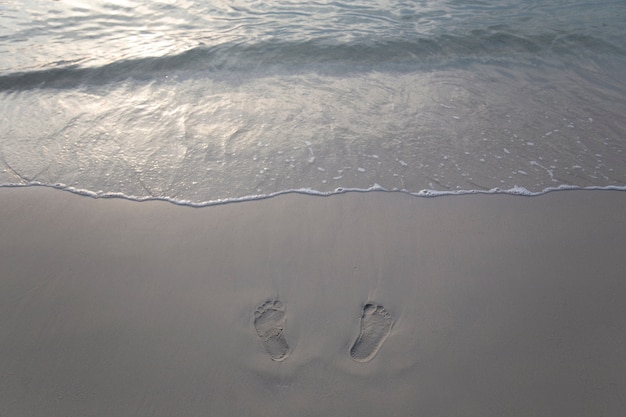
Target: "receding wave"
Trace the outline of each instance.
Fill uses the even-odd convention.
[[[487,62],[510,61],[523,63],[538,60],[549,61],[551,57],[582,59],[586,56],[604,54],[622,56],[626,55],[623,48],[605,40],[582,33],[521,36],[503,31],[475,30],[462,36],[446,35],[435,38],[420,38],[412,40],[383,40],[367,43],[333,43],[331,39],[301,41],[265,41],[254,43],[227,43],[211,46],[202,45],[177,54],[170,55],[119,60],[95,67],[84,66],[74,63],[55,63],[31,70],[12,72],[0,76],[0,91],[15,91],[41,88],[58,89],[74,88],[81,85],[102,85],[128,79],[150,81],[173,72],[189,72],[196,78],[204,72],[209,76],[220,71],[251,73],[260,75],[269,71],[306,72],[319,69],[330,71],[335,67],[344,71],[365,71],[376,70],[413,71],[448,68],[473,62]]]

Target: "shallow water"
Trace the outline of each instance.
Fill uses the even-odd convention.
[[[379,2],[192,2],[169,1],[153,2],[11,2],[0,5],[0,184],[44,184],[92,194],[165,199],[192,204],[264,196],[292,190],[329,194],[344,189],[384,189],[426,194],[474,191],[540,192],[559,187],[626,187],[626,58],[623,2],[531,1],[527,2],[431,1]]]

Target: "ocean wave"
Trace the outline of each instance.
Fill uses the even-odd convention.
[[[216,45],[201,45],[176,54],[150,57],[121,59],[98,66],[83,65],[77,60],[55,62],[27,70],[10,71],[0,75],[0,91],[17,91],[35,89],[68,89],[86,85],[103,85],[127,80],[152,81],[175,73],[197,77],[209,77],[219,72],[236,72],[250,76],[257,76],[278,71],[292,73],[335,70],[344,72],[373,71],[423,71],[453,67],[474,62],[546,62],[555,57],[561,60],[588,60],[603,54],[624,57],[626,53],[624,48],[606,40],[585,33],[543,34],[523,36],[501,30],[479,29],[460,35],[448,34],[436,37],[382,40],[368,42],[338,43],[326,38],[302,41],[265,40],[253,43],[228,42]]]

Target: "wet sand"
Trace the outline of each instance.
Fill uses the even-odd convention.
[[[621,416],[626,403],[626,191],[562,191],[536,197],[477,195],[424,198],[385,192],[353,193],[321,198],[294,194],[263,200],[200,208],[183,207],[164,202],[133,202],[120,199],[96,199],[41,187],[0,189],[0,416],[379,416]]]

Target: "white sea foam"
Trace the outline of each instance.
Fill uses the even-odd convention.
[[[229,198],[198,202],[188,200],[163,197],[144,197],[111,192],[94,191],[76,188],[59,184],[52,185],[36,183],[28,184],[1,184],[0,188],[28,188],[33,187],[52,188],[91,198],[118,198],[137,202],[154,201],[163,201],[183,206],[198,207],[205,207],[233,203],[260,200],[288,194],[300,194],[321,197],[350,193],[384,192],[389,193],[400,193],[418,197],[428,197],[459,196],[473,194],[479,194],[492,195],[496,194],[525,196],[529,197],[541,195],[552,192],[572,190],[593,190],[616,191],[626,191],[626,186],[595,186],[583,187],[564,185],[556,187],[549,187],[538,192],[532,192],[523,187],[513,187],[509,189],[494,188],[489,190],[473,190],[439,191],[426,189],[415,192],[410,192],[398,189],[390,190],[375,184],[368,188],[338,188],[330,192],[306,188],[286,190],[270,194],[257,194],[236,198]]]

